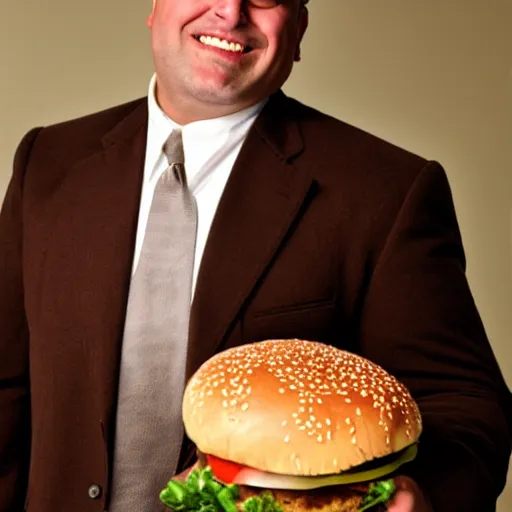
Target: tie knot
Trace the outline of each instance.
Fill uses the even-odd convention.
[[[163,150],[168,160],[169,165],[178,164],[184,165],[184,152],[182,138],[182,134],[181,130],[177,129],[173,129],[171,134],[166,141],[163,146]]]

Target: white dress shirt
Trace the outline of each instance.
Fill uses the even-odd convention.
[[[181,126],[170,119],[158,105],[155,94],[156,76],[151,79],[148,95],[148,113],[149,117],[144,172],[132,274],[134,273],[139,259],[151,203],[156,184],[160,176],[169,167],[162,148],[173,129],[182,129],[186,174],[189,187],[197,202],[198,214],[197,236],[193,272],[192,293],[194,292],[200,263],[213,218],[233,166],[249,130],[262,108],[265,102],[260,103],[249,108],[224,117],[199,121]]]

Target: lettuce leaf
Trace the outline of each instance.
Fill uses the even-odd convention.
[[[370,484],[367,494],[357,512],[363,512],[377,505],[387,503],[395,493],[396,488],[393,480],[386,480]]]
[[[239,512],[236,504],[239,494],[238,485],[225,485],[218,482],[214,479],[211,468],[207,467],[192,471],[185,482],[171,480],[160,494],[160,501],[175,512]],[[250,498],[242,504],[244,512],[284,512],[271,493],[264,493],[260,496]]]
[[[195,470],[190,474],[185,482],[174,480],[169,481],[166,488],[160,492],[160,501],[175,512],[239,512],[236,504],[239,497],[239,487],[234,484],[225,485],[215,480],[211,468],[207,467]],[[387,480],[369,484],[368,492],[359,508],[359,512],[363,512],[379,504],[388,502],[395,492],[395,486],[393,480]],[[248,498],[242,505],[243,512],[284,512],[281,506],[270,492],[265,490],[261,495]]]

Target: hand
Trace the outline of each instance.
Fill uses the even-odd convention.
[[[171,478],[174,480],[182,481],[186,480],[190,473],[196,469],[198,469],[199,463],[197,462],[191,466],[180,473]]]
[[[433,512],[432,509],[427,500],[418,486],[410,477],[401,476],[394,479],[397,490],[393,499],[387,506],[387,512]]]

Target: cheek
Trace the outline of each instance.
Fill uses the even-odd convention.
[[[268,17],[261,19],[258,25],[259,30],[265,37],[267,41],[267,47],[270,57],[277,62],[281,62],[290,58],[294,53],[297,40],[297,27],[288,16],[280,15],[272,18]]]

